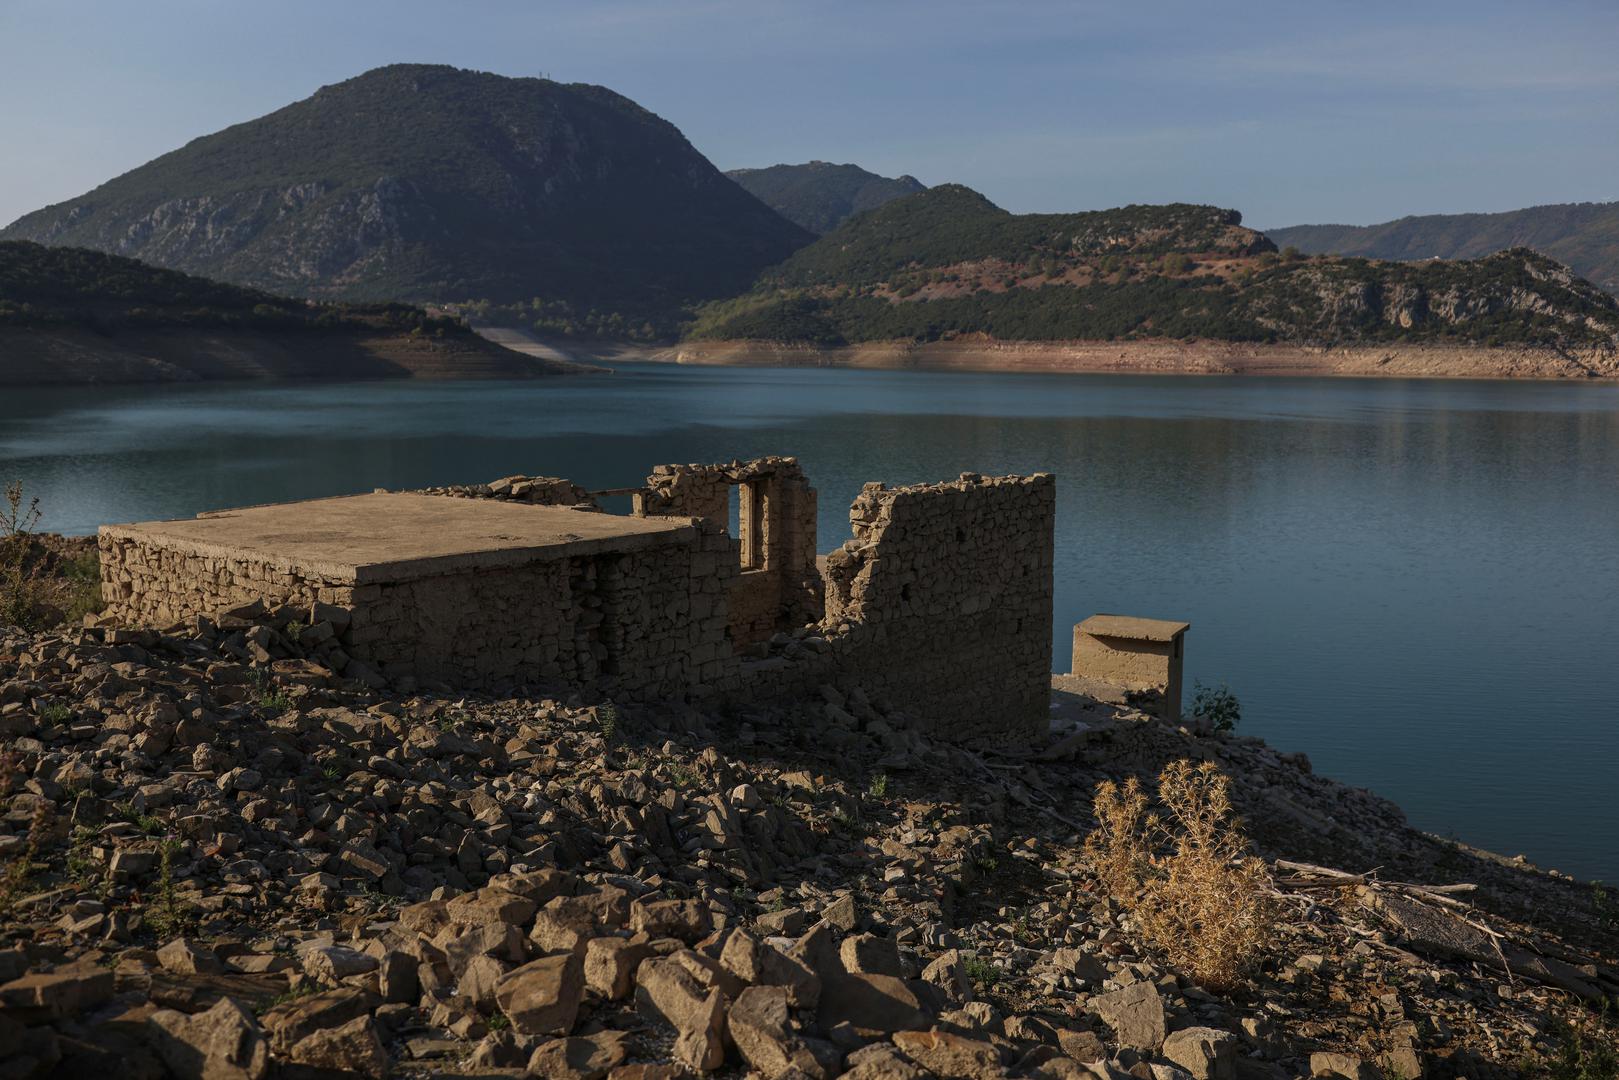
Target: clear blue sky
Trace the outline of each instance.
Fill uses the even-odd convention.
[[[672,121],[720,168],[823,159],[973,186],[1012,211],[1065,210],[1182,200],[1236,207],[1257,227],[1312,222],[1370,223],[1410,213],[1507,209],[1548,202],[1619,199],[1619,2],[1458,0],[1115,3],[979,0],[773,2],[769,0],[318,0],[0,0],[0,222],[82,192],[192,138],[264,113],[376,65],[410,60],[608,85]]]

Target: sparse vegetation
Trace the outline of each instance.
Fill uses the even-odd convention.
[[[1240,225],[1240,214],[1203,205],[1133,206],[1081,214],[1011,215],[969,189],[947,184],[862,213],[761,276],[750,293],[702,306],[688,332],[692,338],[765,340],[830,346],[877,340],[934,341],[976,332],[1007,341],[1196,339],[1324,345],[1388,342],[1479,345],[1612,346],[1619,335],[1619,302],[1542,256],[1522,247],[1475,260],[1392,263],[1276,252],[1269,239]]]
[[[1214,731],[1234,731],[1241,720],[1240,701],[1225,683],[1211,688],[1198,681],[1194,683],[1194,693],[1190,711],[1193,716],[1202,717]]]
[[[180,899],[174,881],[174,861],[182,846],[177,838],[167,837],[160,843],[158,877],[152,902],[145,911],[143,921],[160,942],[180,935],[189,923],[191,913]]]
[[[1250,854],[1247,839],[1232,811],[1228,778],[1209,761],[1196,765],[1182,759],[1169,764],[1158,777],[1159,796],[1168,816],[1149,810],[1147,796],[1134,777],[1121,786],[1109,781],[1099,785],[1094,806],[1099,823],[1085,844],[1096,871],[1114,897],[1130,911],[1144,936],[1163,952],[1169,962],[1212,990],[1230,990],[1242,983],[1272,936],[1277,915],[1267,895],[1268,875],[1262,862]]]
[[[262,669],[254,669],[252,676],[254,688],[254,702],[259,708],[269,712],[282,713],[293,707],[294,701],[285,689],[271,682]]]
[[[41,838],[48,823],[48,814],[45,804],[37,805],[29,825],[28,835],[21,852],[11,856],[0,870],[0,921],[9,916],[18,901],[25,895],[35,873],[44,868],[38,861]],[[2,770],[8,778],[15,771],[9,767]],[[8,794],[10,786],[9,781],[5,786]],[[8,761],[0,765],[10,766]]]
[[[980,989],[989,989],[1002,979],[1002,971],[985,959],[976,955],[970,955],[963,958],[963,971],[971,982]]]
[[[1552,1080],[1619,1080],[1619,1038],[1605,1012],[1600,1017],[1580,1016],[1571,1021],[1556,1017],[1548,1027],[1548,1033],[1556,1048],[1550,1058],[1526,1062],[1526,1072],[1545,1076]]]
[[[0,508],[0,623],[7,623],[26,629],[34,629],[39,619],[37,588],[28,572],[27,561],[33,533],[41,518],[38,498],[26,499],[21,481],[7,483],[4,493],[4,506]]]
[[[596,709],[596,716],[605,746],[611,747],[616,741],[619,730],[620,716],[616,705],[610,702],[605,702]]]
[[[440,337],[470,334],[470,329],[459,319],[431,315],[422,308],[402,303],[312,303],[153,266],[132,259],[82,248],[48,247],[30,241],[0,241],[0,325],[77,325],[106,335],[118,329],[185,326],[320,332],[390,331]]]
[[[1592,882],[1592,909],[1599,922],[1610,929],[1619,930],[1619,903],[1601,882]]]

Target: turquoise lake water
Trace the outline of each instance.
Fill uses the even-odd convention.
[[[0,478],[20,477],[44,501],[49,529],[86,533],[102,523],[191,515],[199,510],[370,490],[486,480],[517,472],[566,476],[596,488],[639,483],[653,464],[797,454],[820,492],[822,551],[848,537],[847,506],[865,480],[899,483],[951,478],[960,472],[1055,472],[1059,486],[1055,661],[1064,670],[1071,624],[1099,610],[1188,620],[1187,681],[1227,682],[1243,703],[1243,731],[1309,754],[1317,771],[1391,796],[1418,826],[1583,876],[1619,880],[1619,386],[1508,382],[1023,375],[620,365],[615,375],[528,383],[405,383],[0,390]]]

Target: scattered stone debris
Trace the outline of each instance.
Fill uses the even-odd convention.
[[[167,632],[91,628],[30,636],[0,631],[0,721],[5,821],[0,833],[0,1076],[17,1077],[510,1076],[652,1078],[685,1076],[1047,1078],[1246,1080],[1292,1077],[1497,1077],[1558,1051],[1551,1025],[1619,992],[1618,936],[1586,886],[1412,831],[1390,803],[1312,775],[1307,760],[1233,734],[1197,734],[1130,708],[1058,695],[1052,734],[1025,747],[977,752],[931,737],[855,685],[831,685],[799,704],[705,712],[689,706],[630,706],[598,698],[489,697],[399,691],[325,664],[313,613],[261,608]],[[1096,782],[1156,772],[1177,758],[1213,761],[1225,772],[1289,915],[1253,983],[1227,997],[1204,992],[1149,953],[1082,857]]]

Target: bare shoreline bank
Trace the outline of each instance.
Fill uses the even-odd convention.
[[[1562,352],[1548,349],[1406,346],[1324,348],[1215,342],[1001,342],[977,338],[922,343],[889,341],[830,347],[755,341],[695,341],[657,348],[581,342],[564,345],[571,358],[589,363],[632,360],[715,366],[823,367],[901,370],[1124,374],[1579,380],[1619,380],[1619,354],[1600,350]]]

